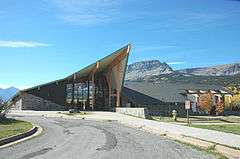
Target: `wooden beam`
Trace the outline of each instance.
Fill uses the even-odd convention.
[[[92,106],[94,110],[95,102],[95,74],[98,69],[100,65],[100,64],[99,60],[96,64],[96,67],[93,69],[91,74],[92,76],[91,81],[92,79]]]
[[[72,95],[71,108],[73,108],[74,102],[74,81],[72,84]]]
[[[112,68],[118,64],[128,55],[129,51],[128,50],[124,50],[121,52],[124,52],[119,54],[121,55],[119,55],[114,59],[112,63],[107,66],[107,70],[111,70]]]
[[[117,66],[117,70],[116,74],[117,76],[115,80],[116,88],[116,107],[120,107],[120,98],[121,88],[119,88],[120,83],[119,79],[120,81],[120,74],[122,69],[120,65],[123,59],[129,54],[130,50],[130,46],[129,44],[128,48],[124,49],[113,61],[112,63],[107,66],[107,68],[108,72],[111,72],[111,71],[113,68],[113,67]],[[112,95],[110,92],[109,100],[110,102]],[[111,83],[109,82],[108,82],[108,83],[112,84],[112,80]],[[111,80],[108,79],[108,81],[109,81]],[[109,74],[111,73],[109,73],[107,73]],[[109,87],[111,87],[110,85]]]
[[[90,104],[90,98],[89,100],[90,94],[90,89],[89,91],[90,87],[89,85],[90,85],[89,79],[87,82],[87,104],[86,109],[89,110]]]
[[[116,102],[116,107],[120,107],[120,95],[121,91],[120,93],[121,89],[119,86],[120,86],[120,81],[121,83],[120,78],[121,69],[122,69],[120,65],[120,62],[117,66],[118,73],[117,71],[116,75],[117,77],[116,78],[116,82],[115,80],[116,84],[116,95],[117,95],[116,99],[117,97]]]
[[[106,74],[106,78],[108,86],[108,102],[109,108],[111,106],[111,102],[112,88],[112,82],[111,75],[109,72]]]
[[[119,89],[115,90],[117,91],[117,98],[116,103],[116,107],[120,107],[120,90]]]

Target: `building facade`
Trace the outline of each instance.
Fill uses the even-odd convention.
[[[41,85],[20,91],[11,101],[14,109],[29,110],[67,110],[73,108],[81,110],[111,110],[116,107],[120,107],[121,103],[121,98],[122,88],[124,84],[124,78],[128,60],[129,52],[130,54],[131,45],[129,44],[106,57],[88,66],[77,72],[76,72],[65,78]]]
[[[205,113],[213,115],[220,114],[224,113],[224,109],[230,105],[231,101],[232,94],[223,90],[185,90],[185,93],[181,93],[186,97],[186,99],[191,101],[191,110],[195,113]]]

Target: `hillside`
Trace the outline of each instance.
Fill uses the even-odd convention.
[[[235,75],[240,73],[240,63],[236,63],[234,64],[230,64],[218,65],[210,67],[194,68],[190,68],[179,70],[176,72],[190,74],[194,75],[205,76],[222,76]]]
[[[236,85],[240,85],[240,64],[228,64],[209,67],[197,68],[193,68],[178,70],[173,70],[170,66],[163,62],[163,63],[157,60],[154,60],[150,61],[146,61],[138,62],[131,64],[128,66],[125,80],[128,81],[146,81],[158,83],[157,82],[165,81],[171,83],[181,83],[204,84],[215,84],[223,86],[227,86],[232,84]]]
[[[148,81],[155,82],[168,81],[166,82],[173,83],[183,83],[202,84],[215,85],[228,86],[233,84],[234,85],[239,85],[240,83],[240,74],[235,75],[231,76],[203,76],[191,75],[185,74],[176,73],[167,75],[152,76],[152,77],[148,79]],[[144,81],[143,79],[142,81]]]
[[[20,90],[14,87],[10,87],[5,89],[0,88],[0,97],[5,101],[9,100],[10,98],[16,94],[16,93]]]

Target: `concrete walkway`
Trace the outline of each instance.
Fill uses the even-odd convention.
[[[240,149],[240,135],[236,135],[234,134],[221,132],[210,130],[190,127],[179,125],[174,124],[155,121],[138,118],[126,115],[110,112],[92,112],[88,115],[84,115],[85,119],[88,120],[115,120],[123,124],[140,128],[143,128],[147,130],[151,130],[158,131],[164,133],[170,133],[176,135],[181,135],[195,138],[215,143],[231,147],[234,147]],[[13,111],[9,114],[12,115],[29,115],[31,116],[38,115],[50,117],[62,117],[71,119],[78,118],[75,116],[70,116],[55,112],[51,111]]]
[[[216,143],[223,145],[229,146],[231,147],[240,148],[240,135],[230,134],[232,133],[227,133],[216,131],[204,129],[190,127],[161,122],[140,119],[136,120],[132,119],[130,122],[133,124],[137,125],[151,129],[153,129],[161,131],[168,133],[172,133],[173,134],[187,136],[195,138]]]

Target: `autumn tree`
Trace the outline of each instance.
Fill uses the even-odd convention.
[[[217,115],[222,114],[224,111],[224,104],[222,100],[219,100],[216,104],[216,111]]]
[[[203,94],[199,96],[199,100],[198,105],[200,109],[201,110],[207,113],[210,113],[211,112],[212,102],[212,95],[209,93],[205,94]]]

